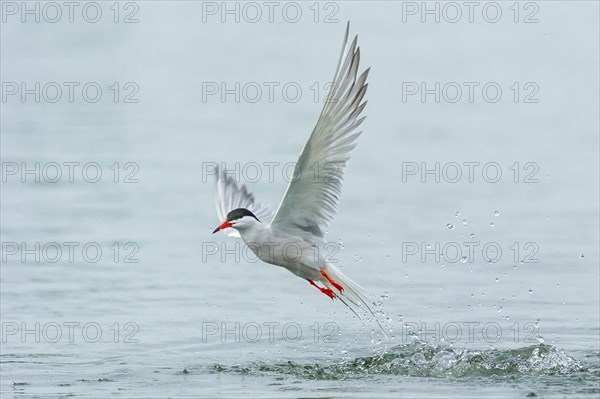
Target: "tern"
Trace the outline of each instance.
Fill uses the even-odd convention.
[[[348,45],[349,23],[346,28],[343,44],[328,97],[312,133],[301,153],[286,192],[277,210],[260,204],[244,185],[238,186],[233,177],[216,168],[215,202],[218,216],[222,222],[212,233],[222,231],[226,234],[242,238],[255,255],[264,262],[283,267],[318,289],[330,298],[340,300],[362,320],[351,305],[360,307],[361,313],[375,317],[370,305],[375,305],[363,289],[322,256],[318,251],[325,243],[324,236],[326,229],[335,216],[340,198],[344,173],[350,154],[362,132],[357,130],[366,117],[359,117],[367,104],[363,101],[368,85],[366,81],[370,67],[358,76],[360,52],[357,42],[358,36]]]

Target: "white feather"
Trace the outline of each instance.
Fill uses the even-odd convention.
[[[368,86],[365,82],[370,69],[366,70],[357,78],[361,50],[357,46],[357,36],[348,47],[349,26],[347,27],[342,49],[328,98],[315,127],[296,164],[292,179],[271,223],[272,229],[305,236],[309,233],[316,238],[323,238],[325,230],[336,214],[341,193],[344,171],[352,149],[356,146],[356,140],[362,132],[356,130],[365,118],[358,119],[367,102],[361,102]]]
[[[220,171],[218,166],[216,172],[215,203],[217,212],[220,222],[225,221],[229,212],[239,208],[244,208],[249,210],[263,223],[268,225],[272,221],[274,213],[272,209],[268,206],[262,205],[256,201],[253,194],[249,192],[245,185],[238,186],[235,180],[232,176],[227,176],[224,171]],[[239,231],[230,228],[222,231],[227,235],[236,237],[240,237]]]

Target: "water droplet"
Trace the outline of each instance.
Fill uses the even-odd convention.
[[[529,294],[533,294],[533,290],[531,289],[529,289],[528,292]]]
[[[494,216],[499,216],[500,215],[499,211],[496,210],[494,213]]]
[[[499,282],[499,278],[497,276],[495,279],[496,284],[497,283]]]
[[[582,253],[578,256],[582,259],[584,258],[584,254]]]
[[[503,307],[501,305],[497,310],[498,313],[502,312]]]
[[[453,225],[449,223],[445,226],[450,230],[453,230],[454,229],[454,225]]]
[[[460,260],[461,260],[462,263],[466,263],[467,259],[467,258],[466,256],[462,256]]]
[[[475,234],[474,236],[474,233],[471,233],[470,236],[470,238],[474,238]]]
[[[544,339],[540,334],[537,338],[537,341],[541,344],[545,343],[544,342]]]
[[[460,212],[458,211],[455,212],[455,217],[459,217],[460,216]]]
[[[490,227],[494,227],[495,226],[494,222],[491,222],[490,225]]]
[[[466,219],[463,219],[462,222],[462,224],[466,226],[467,224],[467,223]]]

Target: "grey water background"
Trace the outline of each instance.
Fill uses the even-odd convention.
[[[57,23],[25,21],[4,11],[1,29],[1,79],[3,83],[1,126],[2,183],[1,198],[1,392],[3,397],[276,397],[526,397],[597,397],[600,391],[599,338],[598,4],[594,2],[551,2],[519,3],[518,24],[509,3],[499,3],[503,14],[497,24],[486,21],[477,7],[471,24],[464,6],[462,19],[455,23],[408,14],[412,2],[321,2],[316,24],[314,4],[302,2],[299,22],[286,22],[279,2],[270,23],[264,4],[262,20],[251,24],[252,9],[239,17],[207,14],[216,3],[147,1],[120,4],[117,24],[112,3],[99,3],[103,14],[98,23],[85,22],[77,8],[72,24],[64,16]],[[261,201],[276,206],[287,185],[283,166],[296,160],[316,121],[338,56],[347,20],[351,20],[351,34],[359,34],[362,67],[371,66],[364,132],[348,166],[339,214],[328,233],[332,255],[345,272],[383,303],[392,332],[386,340],[305,282],[280,268],[254,262],[232,238],[209,234],[217,224],[210,167],[224,162],[231,170],[239,162],[240,176]],[[429,96],[404,96],[407,85],[456,82],[497,83],[503,90],[498,102],[487,102],[476,88],[473,103],[464,96],[455,103]],[[6,83],[78,82],[72,103],[65,90],[57,103],[6,94]],[[22,168],[61,164],[62,177],[55,183],[24,174]],[[79,89],[90,81],[103,88],[98,103],[86,102]],[[207,94],[207,88],[235,87],[235,81],[250,91],[224,96]],[[439,162],[441,176],[401,174],[412,166],[432,168]],[[81,248],[91,242],[103,250],[97,263],[83,256]],[[103,175],[93,184],[94,168],[82,177],[82,166],[96,161]],[[63,254],[56,260],[54,249],[35,251],[35,244],[59,243]],[[499,165],[502,176],[493,184],[494,173],[481,174],[483,164]],[[462,165],[462,178],[454,184],[449,174],[454,163]],[[280,89],[289,82],[303,91],[297,99]],[[450,245],[439,261],[425,250]],[[79,162],[71,183],[64,162]],[[471,182],[464,162],[479,162]],[[78,243],[71,263],[65,243]],[[464,242],[479,242],[471,258]],[[263,162],[276,162],[272,180]],[[523,100],[537,86],[534,104]],[[450,252],[456,242],[466,260]],[[261,166],[259,178],[254,181],[253,162]],[[538,23],[522,23],[533,11]],[[513,82],[519,82],[519,100],[514,99]],[[251,87],[264,88],[257,102]],[[271,102],[266,84],[276,84]],[[492,242],[487,259],[480,250]],[[126,15],[139,21],[123,24]],[[329,15],[340,22],[323,23]]]

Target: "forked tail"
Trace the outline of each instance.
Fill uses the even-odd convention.
[[[380,322],[378,315],[376,311],[379,306],[372,300],[367,292],[360,286],[347,276],[338,268],[330,264],[328,264],[326,269],[321,271],[323,278],[319,281],[333,292],[335,297],[343,303],[366,325],[364,318],[366,316],[368,320],[374,320],[382,331],[384,335],[387,335]]]

